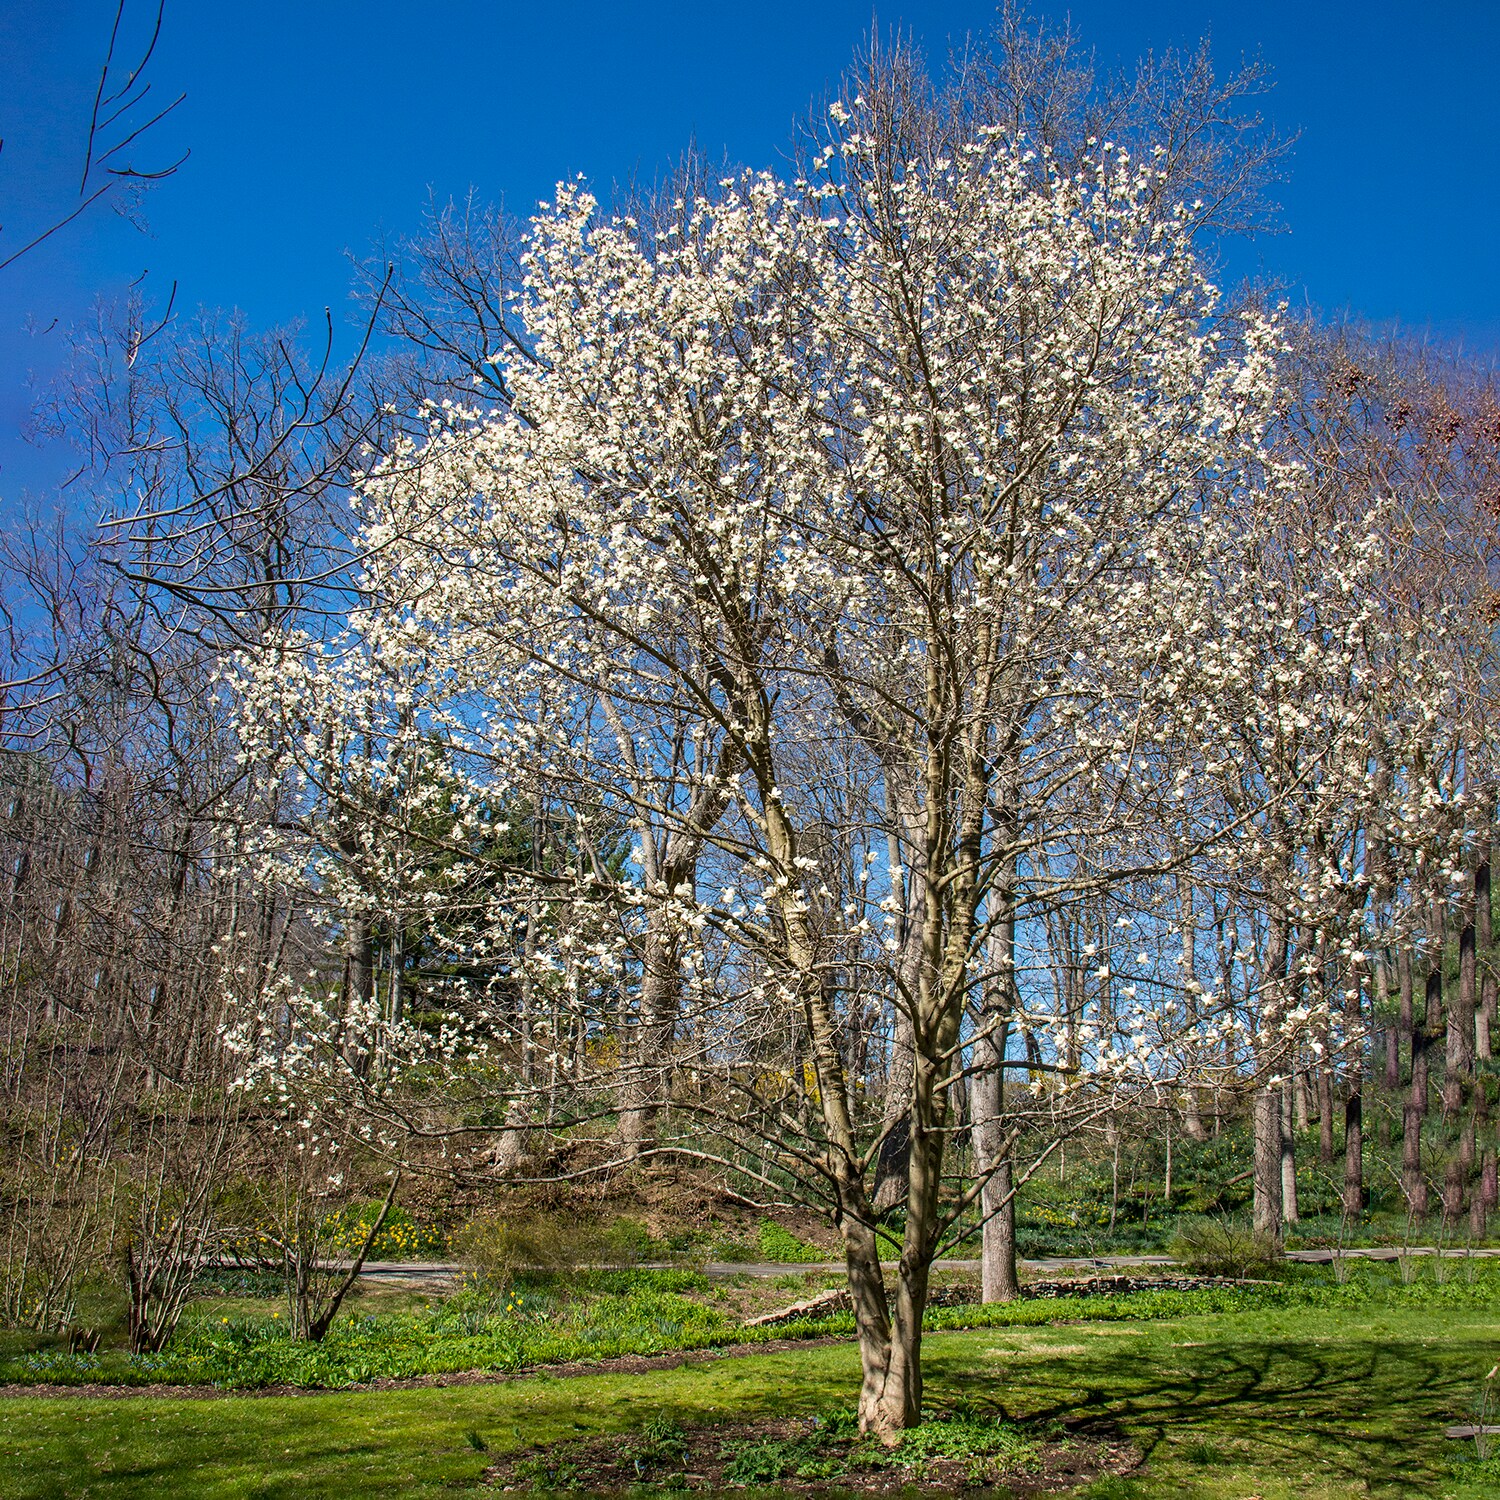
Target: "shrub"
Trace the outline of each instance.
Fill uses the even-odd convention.
[[[482,1215],[472,1220],[454,1237],[453,1248],[456,1255],[479,1279],[499,1289],[508,1286],[518,1271],[531,1268],[568,1270],[578,1263],[574,1248],[550,1221],[516,1216]]]
[[[666,1255],[666,1246],[652,1238],[645,1226],[624,1216],[605,1226],[556,1217],[487,1214],[476,1217],[455,1236],[452,1247],[459,1259],[478,1277],[498,1287],[505,1287],[520,1273],[573,1274],[585,1267],[629,1265]]]
[[[1178,1222],[1176,1235],[1170,1247],[1173,1257],[1200,1274],[1244,1278],[1266,1273],[1279,1259],[1279,1251],[1273,1239],[1233,1220],[1205,1217],[1184,1217]]]

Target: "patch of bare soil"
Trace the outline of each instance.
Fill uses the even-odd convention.
[[[1031,1497],[1072,1492],[1106,1475],[1140,1472],[1141,1456],[1131,1445],[1057,1431],[1050,1437],[973,1421],[929,1421],[892,1449],[856,1435],[845,1423],[812,1417],[688,1427],[661,1421],[623,1439],[618,1435],[579,1440],[512,1453],[485,1470],[485,1483],[503,1492],[562,1492],[601,1497],[673,1492],[714,1493],[774,1485],[779,1492],[812,1494],[834,1491],[842,1495],[892,1495],[918,1488],[923,1495]]]

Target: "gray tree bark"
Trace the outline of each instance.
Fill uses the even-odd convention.
[[[1282,1231],[1281,1134],[1281,1101],[1279,1088],[1263,1084],[1256,1092],[1253,1101],[1253,1227],[1256,1233],[1269,1237],[1279,1243]]]
[[[1282,1219],[1285,1224],[1295,1224],[1299,1221],[1295,1150],[1293,1080],[1289,1074],[1281,1086],[1281,1109],[1279,1155],[1280,1186]]]
[[[1357,1083],[1351,1085],[1345,1104],[1345,1132],[1344,1136],[1345,1158],[1344,1182],[1342,1200],[1343,1211],[1349,1218],[1356,1219],[1363,1211],[1362,1136],[1362,1097]]]

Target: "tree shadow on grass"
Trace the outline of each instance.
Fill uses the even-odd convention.
[[[1170,1347],[1155,1342],[1140,1351],[1113,1339],[1098,1351],[1013,1362],[995,1358],[992,1381],[968,1359],[946,1359],[936,1343],[929,1357],[929,1388],[936,1405],[955,1391],[990,1404],[998,1414],[1016,1420],[1060,1422],[1070,1430],[1093,1436],[1126,1436],[1149,1458],[1165,1443],[1202,1439],[1228,1443],[1256,1463],[1291,1473],[1314,1467],[1323,1475],[1407,1493],[1425,1492],[1443,1465],[1443,1426],[1467,1409],[1482,1362],[1500,1351],[1494,1342],[1472,1342],[1472,1361],[1438,1341],[1239,1340]]]

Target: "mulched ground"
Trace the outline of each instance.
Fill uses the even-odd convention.
[[[922,1494],[976,1496],[999,1493],[1019,1499],[1074,1490],[1106,1475],[1141,1473],[1140,1453],[1125,1443],[1071,1436],[1040,1442],[1033,1457],[1018,1465],[993,1456],[970,1460],[932,1459],[906,1465],[867,1442],[834,1439],[818,1442],[819,1424],[813,1419],[787,1419],[682,1428],[666,1443],[646,1435],[601,1437],[516,1452],[486,1469],[484,1482],[504,1492],[558,1491],[604,1496],[672,1491],[723,1493],[744,1486],[726,1472],[745,1449],[774,1442],[797,1444],[805,1468],[809,1463],[823,1471],[798,1477],[794,1458],[780,1476],[757,1475],[755,1486],[774,1485],[780,1492],[891,1495],[919,1486]]]

